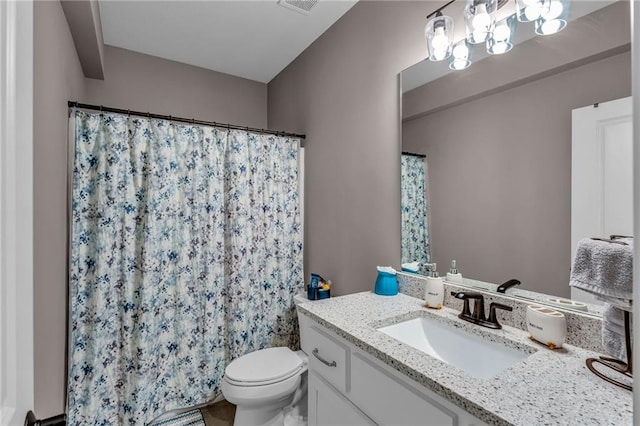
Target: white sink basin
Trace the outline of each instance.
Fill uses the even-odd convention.
[[[474,377],[485,379],[493,376],[527,358],[530,354],[471,334],[454,327],[446,325],[429,318],[420,317],[377,329],[393,337],[398,340],[462,370]]]

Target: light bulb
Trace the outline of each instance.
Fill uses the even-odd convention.
[[[544,22],[540,27],[540,30],[541,34],[546,35],[554,34],[555,33],[562,29],[564,24],[563,21],[556,19],[552,19],[554,20],[549,20]]]
[[[443,26],[435,29],[435,34],[431,42],[434,50],[446,50],[448,45],[448,38],[446,34]]]
[[[491,20],[490,16],[487,12],[487,9],[485,3],[479,3],[476,7],[474,16],[472,20],[472,25],[475,30],[483,29],[484,30],[491,24]]]
[[[511,46],[509,43],[505,42],[496,42],[492,48],[492,53],[495,55],[502,54],[507,52],[510,50]]]
[[[558,18],[563,12],[563,6],[561,2],[556,0],[555,0],[551,2],[549,11],[543,14],[543,17],[547,20],[552,20]]]
[[[452,53],[455,58],[458,59],[466,59],[468,56],[469,50],[465,44],[464,43],[460,43],[455,46]]]
[[[454,70],[461,70],[466,68],[470,66],[470,61],[463,59],[456,59],[450,64],[450,68]]]
[[[483,41],[487,39],[488,33],[485,31],[479,30],[472,32],[472,35],[474,43],[484,42]]]
[[[445,59],[447,56],[447,48],[439,49],[434,48],[433,55],[434,60],[439,61]]]
[[[505,40],[509,39],[511,35],[511,31],[506,23],[502,23],[502,24],[496,26],[493,33],[493,38],[496,40]]]
[[[539,3],[535,3],[527,6],[524,13],[527,20],[532,21],[536,20],[540,17],[542,8],[541,7]]]

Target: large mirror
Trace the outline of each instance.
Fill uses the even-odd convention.
[[[609,111],[609,101],[631,97],[630,21],[628,1],[573,1],[567,27],[554,35],[535,36],[533,23],[516,23],[516,41],[511,51],[501,55],[486,55],[484,44],[472,45],[470,68],[451,72],[448,60],[437,62],[426,60],[403,71],[402,205],[403,213],[402,262],[437,263],[440,275],[445,276],[453,259],[463,276],[481,282],[499,284],[514,278],[522,283],[506,292],[541,299],[555,297],[587,301],[591,298],[571,290],[569,280],[573,254],[578,239],[588,237],[609,237],[606,233],[631,235],[627,223],[617,223],[621,216],[633,218],[631,199],[632,158],[623,154],[614,159],[597,159],[609,167],[604,172],[589,165],[573,144],[590,144],[577,130],[586,129],[593,110]],[[625,181],[621,204],[613,204],[602,196],[602,173],[615,175]],[[577,191],[596,194],[593,204],[576,205]],[[455,18],[456,26],[463,27],[462,13],[445,9],[445,13]],[[581,223],[595,214],[598,227],[585,228]],[[594,140],[601,137],[602,125],[592,125]],[[603,226],[605,212],[613,223]],[[582,182],[582,190],[574,188]]]

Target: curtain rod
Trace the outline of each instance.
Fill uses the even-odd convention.
[[[402,155],[404,155],[413,156],[421,158],[426,158],[426,155],[413,153],[409,152],[404,152],[403,150]]]
[[[71,108],[75,107],[83,109],[96,110],[150,118],[167,120],[191,124],[198,124],[237,130],[243,130],[257,133],[270,134],[278,136],[294,137],[295,138],[306,139],[306,135],[265,129],[254,128],[225,123],[221,123],[192,119],[177,117],[169,115],[164,115],[146,112],[142,112],[95,105],[80,103],[76,101],[68,101],[68,107]]]

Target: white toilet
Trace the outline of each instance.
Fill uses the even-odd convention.
[[[234,425],[241,426],[305,424],[302,419],[306,420],[307,414],[307,355],[302,351],[292,351],[286,347],[274,347],[260,350],[244,355],[234,360],[226,367],[221,386],[222,393],[226,400],[236,405]],[[301,347],[304,333],[301,320],[300,328],[301,332]],[[296,304],[308,300],[296,297]]]

